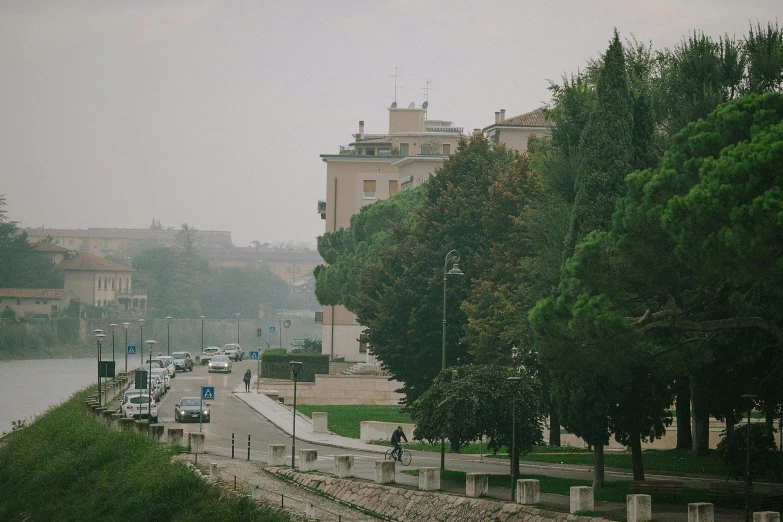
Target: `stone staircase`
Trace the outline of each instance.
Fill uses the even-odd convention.
[[[370,363],[357,363],[342,371],[340,375],[386,375],[382,368],[378,365]]]

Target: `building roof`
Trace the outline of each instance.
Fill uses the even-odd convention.
[[[33,244],[34,251],[43,252],[66,253],[72,251],[68,249],[54,244],[50,242],[40,242]]]
[[[0,288],[0,298],[14,298],[49,299],[55,300],[60,299],[66,295],[69,291],[62,289],[27,289],[5,288]]]
[[[71,259],[65,260],[58,265],[58,268],[65,270],[100,271],[123,272],[133,272],[133,269],[124,265],[110,261],[92,254],[79,252]]]
[[[501,122],[493,124],[483,129],[484,132],[497,127],[553,127],[555,123],[547,119],[541,109],[537,109],[526,113],[508,118]]]

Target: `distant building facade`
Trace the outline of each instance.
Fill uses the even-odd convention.
[[[19,316],[50,317],[55,317],[68,307],[71,301],[79,298],[74,293],[64,289],[22,289],[0,288],[0,310],[11,309]]]
[[[543,137],[551,134],[551,129],[554,123],[547,119],[541,109],[536,110],[509,118],[505,117],[505,108],[495,113],[495,122],[481,130],[491,143],[501,143],[522,153],[526,152],[528,147],[528,141],[531,136]]]
[[[134,291],[132,283],[132,274],[134,270],[127,266],[107,260],[92,254],[79,252],[72,257],[61,262],[57,267],[64,272],[64,288],[77,296],[82,302],[98,306],[106,306],[116,300],[122,310],[146,310],[147,296],[146,291]]]

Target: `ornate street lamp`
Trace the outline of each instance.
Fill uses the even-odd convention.
[[[447,281],[447,275],[465,275],[459,268],[458,264],[460,257],[458,250],[451,250],[446,255],[444,260],[443,279],[443,308],[442,331],[442,370],[446,370],[446,334],[447,326],[446,305],[447,301],[446,297]],[[445,470],[445,437],[441,436],[441,470]],[[451,257],[454,263],[452,269],[447,271],[449,260]]]
[[[111,323],[110,326],[112,330],[112,361],[115,361],[115,327],[118,326],[114,323]]]
[[[170,355],[170,326],[172,318],[171,316],[168,316],[164,319],[166,319],[167,325],[167,355],[171,356]]]
[[[294,389],[293,416],[292,439],[292,463],[291,468],[295,467],[295,449],[296,437],[295,433],[296,419],[296,394],[297,386],[298,374],[302,367],[303,363],[295,361],[291,361],[290,364],[291,368],[294,378]]]
[[[100,373],[101,351],[102,342],[105,337],[105,335],[101,329],[95,329],[94,333],[97,340],[98,354],[98,389],[99,407],[101,404],[101,377]]]
[[[237,319],[237,334],[236,338],[237,340],[236,342],[238,347],[240,340],[240,320],[241,314],[239,313],[235,313],[235,315]]]
[[[143,366],[143,343],[144,345],[143,338],[143,325],[145,321],[142,317],[141,319],[138,320],[140,325],[140,340],[139,344],[140,358],[140,366]],[[150,356],[151,358],[151,354],[150,352]]]
[[[201,321],[201,351],[203,354],[204,348],[204,324],[205,316],[201,315],[200,317]]]
[[[129,322],[123,322],[122,325],[124,327],[125,331],[125,373],[127,373],[128,369],[128,328],[130,324]]]

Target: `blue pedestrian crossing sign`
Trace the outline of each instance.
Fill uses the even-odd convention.
[[[215,394],[214,387],[210,387],[202,386],[201,391],[201,396],[202,400],[214,400],[215,396]]]
[[[276,327],[274,326],[270,326],[269,329],[270,333],[275,333],[276,329]]]
[[[136,346],[134,345],[128,345],[127,348],[127,354],[132,355],[136,353]]]
[[[259,352],[257,351],[251,351],[250,354],[250,359],[253,360],[258,360],[259,358]]]

